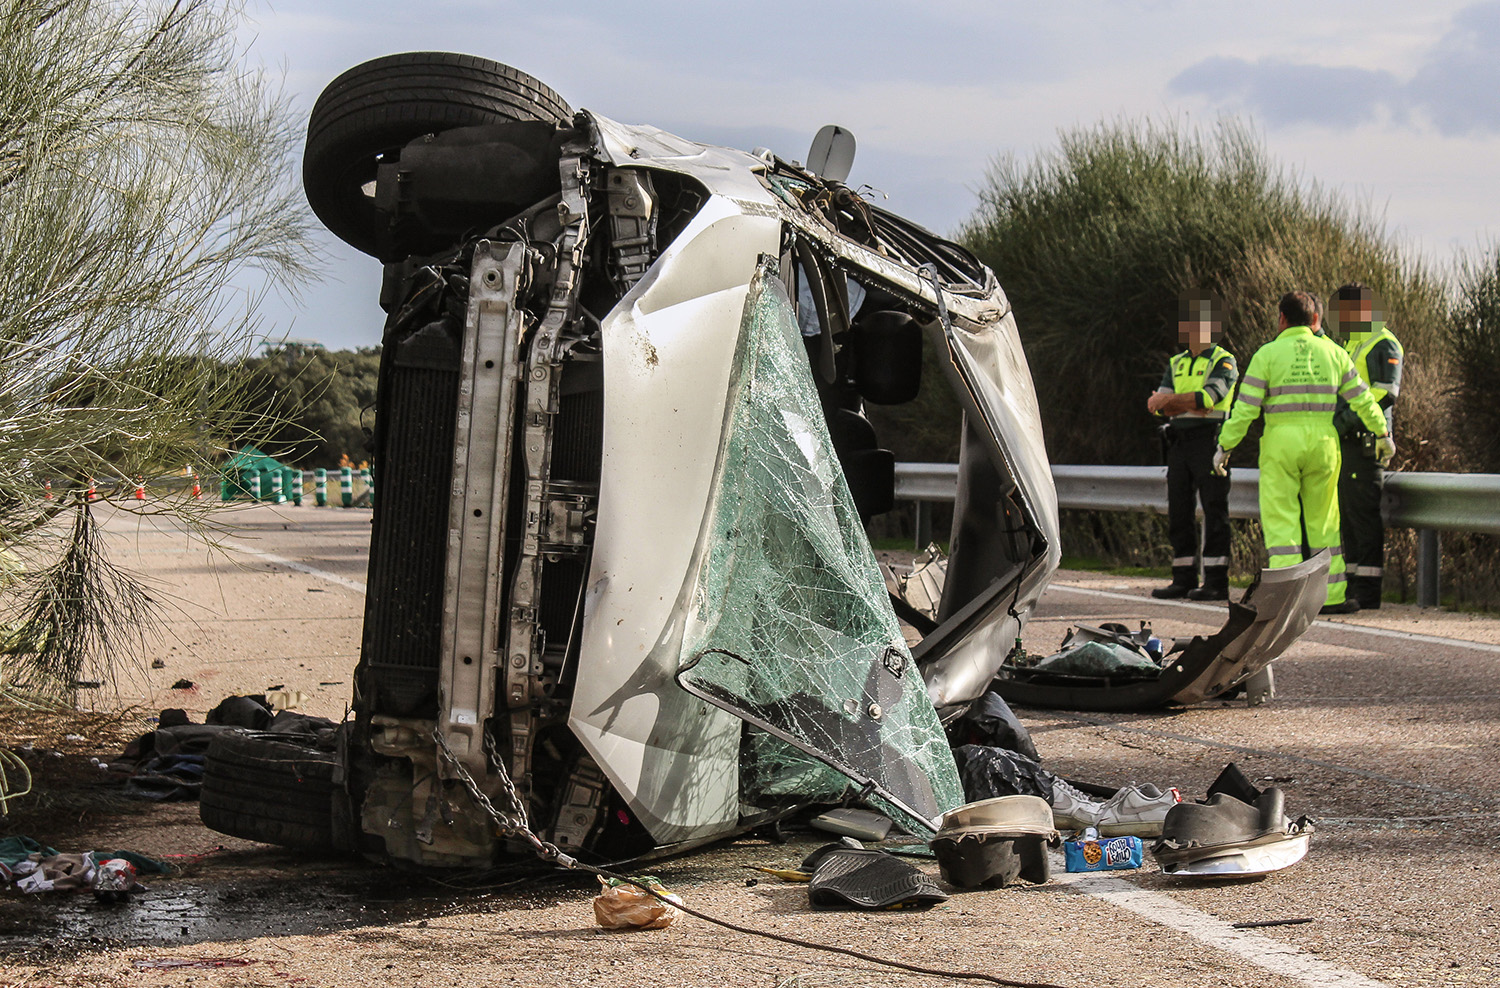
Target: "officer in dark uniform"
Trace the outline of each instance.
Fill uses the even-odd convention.
[[[1229,476],[1216,476],[1211,468],[1220,426],[1230,405],[1238,372],[1234,356],[1216,342],[1222,334],[1223,302],[1209,293],[1193,293],[1180,299],[1178,330],[1184,350],[1171,358],[1158,390],[1148,399],[1147,410],[1168,420],[1164,428],[1168,472],[1169,532],[1173,553],[1171,585],[1152,590],[1153,597],[1165,599],[1227,600],[1230,535],[1228,512]],[[1203,586],[1198,586],[1198,534],[1195,516],[1198,499],[1204,510]]]
[[[1365,609],[1380,608],[1384,557],[1384,530],[1380,507],[1384,465],[1376,449],[1375,437],[1342,398],[1335,411],[1334,424],[1340,438],[1341,468],[1338,486],[1343,550],[1347,571],[1347,595]],[[1355,281],[1337,289],[1338,330],[1344,335],[1344,345],[1358,374],[1377,401],[1385,417],[1388,434],[1392,431],[1394,402],[1399,394],[1404,356],[1402,345],[1386,326],[1378,298],[1371,289]]]

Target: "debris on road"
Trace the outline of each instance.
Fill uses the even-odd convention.
[[[646,875],[628,882],[617,879],[599,878],[603,891],[592,900],[597,924],[608,930],[631,929],[661,929],[671,925],[683,913],[676,907],[683,903],[680,897],[667,892],[658,877]],[[655,897],[640,886],[651,889],[663,898]]]
[[[1052,808],[1044,799],[1030,795],[1012,795],[971,803],[948,812],[943,816],[940,829],[929,844],[937,857],[943,879],[959,888],[1001,888],[1020,878],[1035,884],[1045,884],[1050,878],[1050,862],[1046,847],[1058,844],[1059,835],[1053,824]]]
[[[122,858],[112,858],[98,862],[91,884],[96,899],[101,902],[118,903],[127,901],[132,892],[145,889],[136,881],[137,869],[130,861]]]
[[[1294,821],[1284,812],[1284,798],[1280,788],[1256,789],[1234,764],[1228,765],[1210,788],[1206,801],[1181,804],[1168,812],[1160,838],[1151,849],[1164,874],[1182,877],[1232,878],[1261,876],[1288,867],[1306,856],[1313,824],[1306,815]]]
[[[205,716],[205,724],[192,724],[183,709],[171,708],[160,711],[157,728],[133,739],[120,754],[106,762],[95,760],[99,767],[124,783],[126,794],[158,802],[191,801],[199,799],[209,746],[221,732],[236,730],[266,731],[275,734],[316,734],[320,731],[331,731],[336,725],[330,720],[287,711],[274,714],[263,696],[233,696],[226,698]]]
[[[135,880],[137,873],[166,874],[172,867],[164,862],[126,850],[64,853],[24,836],[0,838],[0,886],[12,886],[17,890],[28,893],[90,889],[107,894],[112,898],[123,897],[115,894],[146,890]]]
[[[816,908],[846,909],[852,907],[871,910],[926,908],[950,898],[931,877],[907,862],[884,851],[866,848],[855,839],[847,838],[818,848],[803,861],[801,869],[812,873],[808,891],[810,904]]]
[[[1063,846],[1066,872],[1077,873],[1107,870],[1130,870],[1140,868],[1143,862],[1143,845],[1140,837],[1128,836],[1102,839],[1094,828],[1088,828],[1081,838],[1064,842]]]
[[[1305,924],[1313,922],[1313,917],[1298,917],[1294,918],[1239,922],[1231,923],[1232,927],[1238,929],[1252,929]]]
[[[258,960],[243,958],[175,958],[159,957],[134,959],[131,964],[138,970],[157,970],[202,969],[243,967],[258,963]]]
[[[872,811],[846,807],[839,807],[821,814],[811,819],[810,826],[819,830],[862,840],[881,841],[890,833],[893,823],[889,817]]]
[[[1224,625],[1216,634],[1168,643],[1154,640],[1147,627],[1134,634],[1122,625],[1079,626],[1066,635],[1059,653],[1038,661],[1018,643],[999,668],[991,687],[1012,702],[1057,709],[1124,712],[1150,710],[1173,704],[1184,705],[1245,693],[1252,706],[1272,696],[1269,668],[1306,630],[1317,615],[1326,581],[1327,554],[1320,554],[1295,566],[1263,570],[1238,603],[1230,603]],[[1091,641],[1105,647],[1088,647]]]

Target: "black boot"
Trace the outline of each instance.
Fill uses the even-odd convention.
[[[1206,566],[1204,570],[1204,582],[1202,587],[1188,592],[1187,597],[1192,600],[1199,601],[1228,601],[1228,566]]]
[[[1172,570],[1173,577],[1171,585],[1151,590],[1152,597],[1159,599],[1176,599],[1185,597],[1197,587],[1197,572],[1195,566],[1174,566]]]
[[[1355,576],[1347,578],[1347,596],[1358,601],[1362,610],[1370,610],[1379,609],[1381,604],[1382,579],[1378,577]]]

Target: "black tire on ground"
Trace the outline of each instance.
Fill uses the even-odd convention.
[[[229,731],[215,737],[207,752],[200,802],[200,820],[209,828],[223,834],[297,849],[334,850],[334,781],[335,753],[313,748],[311,738],[255,732]]]
[[[380,57],[351,68],[332,81],[319,97],[310,116],[303,165],[303,187],[313,211],[330,231],[360,251],[391,261],[400,253],[389,242],[389,217],[377,210],[363,188],[375,178],[379,158],[426,134],[462,127],[523,121],[567,124],[574,112],[556,92],[524,72],[484,58],[443,52],[411,52]]]

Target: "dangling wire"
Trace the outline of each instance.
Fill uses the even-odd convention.
[[[8,749],[0,748],[0,816],[8,815],[8,805],[10,800],[26,795],[31,792],[33,779],[29,767],[18,755]],[[13,790],[7,766],[19,771],[23,788]]]

